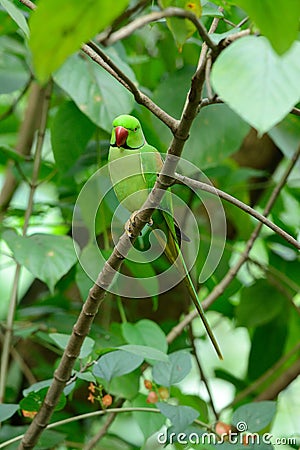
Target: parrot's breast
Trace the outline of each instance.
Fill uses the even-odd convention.
[[[142,207],[142,206],[146,200],[149,193],[145,179],[143,176],[141,164],[140,152],[136,152],[131,150],[121,149],[114,147],[110,147],[109,158],[109,171],[114,190],[120,203],[131,212],[135,211]]]

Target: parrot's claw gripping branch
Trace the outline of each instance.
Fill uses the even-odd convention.
[[[151,227],[153,224],[153,220],[150,218],[149,220],[145,221],[141,218],[141,211],[134,211],[131,215],[130,217],[125,224],[125,231],[130,239],[133,239],[137,237],[136,231],[138,227],[136,222],[139,221],[147,224]],[[138,235],[139,236],[143,233],[139,232]]]

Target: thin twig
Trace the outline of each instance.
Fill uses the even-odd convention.
[[[300,116],[300,109],[295,107],[290,111],[292,112],[290,113],[295,115]]]
[[[90,412],[67,418],[47,425],[46,429],[51,429],[70,423],[99,416],[106,415],[124,413],[140,412],[161,414],[161,411],[158,409],[150,407],[125,407],[121,408],[112,408]],[[10,439],[3,443],[0,443],[0,449],[5,448],[5,447],[21,440],[25,435],[23,434]],[[216,434],[210,425],[198,419],[194,419],[194,423],[207,430]]]
[[[11,115],[14,111],[17,105],[25,94],[29,88],[31,84],[33,78],[30,76],[23,88],[19,94],[14,100],[7,110],[3,112],[0,116],[0,121],[4,120],[5,119]]]
[[[1,358],[0,394],[0,402],[2,402],[4,398],[8,367],[10,351],[13,333],[13,325],[18,296],[18,291],[21,269],[21,265],[18,263],[16,267],[11,294],[7,319],[6,322],[6,327]],[[47,120],[50,100],[50,94],[52,87],[52,83],[49,83],[45,91],[40,127],[36,144],[34,159],[34,163],[28,201],[24,221],[22,233],[25,237],[28,227],[33,208],[33,201],[41,163],[41,156],[43,143]]]
[[[213,92],[212,87],[210,81],[211,70],[212,64],[212,58],[210,54],[207,59],[206,70],[205,69],[206,86],[207,94],[209,99],[213,99]],[[200,105],[202,102],[201,100],[201,102]]]
[[[202,24],[192,12],[179,8],[174,7],[170,7],[162,11],[150,13],[133,21],[129,24],[114,33],[106,40],[105,44],[110,45],[129,36],[138,29],[143,27],[148,24],[152,22],[158,21],[164,18],[174,17],[178,17],[190,20],[196,28],[198,32],[202,39],[206,44],[215,54],[217,50],[217,47],[210,38],[209,34],[205,28]]]
[[[141,1],[126,10],[118,17],[117,17],[109,28],[97,36],[96,41],[105,45],[108,38],[115,30],[118,26],[121,23],[126,19],[130,18],[132,16],[137,12],[139,12],[144,9],[151,0],[141,0]]]
[[[282,373],[280,377],[272,382],[270,386],[269,386],[255,398],[255,401],[273,400],[277,397],[279,393],[287,387],[291,382],[297,378],[300,373],[300,357],[288,368]]]
[[[296,346],[291,349],[288,353],[284,355],[269,369],[260,377],[256,380],[253,383],[238,394],[236,396],[233,401],[223,408],[226,409],[235,405],[244,399],[249,395],[253,393],[263,384],[270,378],[274,375],[274,373],[280,369],[290,358],[300,350],[300,342]]]
[[[204,42],[201,49],[200,58],[199,58],[197,70],[200,70],[201,72],[201,68],[206,57],[207,52],[208,48],[208,45]],[[217,18],[214,18],[209,29],[208,34],[213,34],[216,30],[220,20],[220,18],[215,17]],[[223,12],[223,8],[222,7],[218,7],[218,11]]]
[[[230,35],[220,41],[218,45],[219,52],[223,50],[226,47],[235,41],[251,34],[251,30],[250,29],[246,29]]]
[[[221,296],[247,260],[255,241],[258,236],[264,222],[260,222],[258,224],[252,233],[246,245],[246,247],[235,266],[231,267],[224,277],[214,288],[201,304],[205,311],[216,300]],[[267,217],[281,190],[285,184],[299,157],[300,153],[300,146],[293,156],[282,176],[279,182],[272,192],[262,215]],[[167,336],[167,342],[170,343],[178,337],[189,323],[195,318],[197,317],[197,312],[194,310],[185,316],[183,320],[172,329]]]
[[[176,178],[183,184],[191,187],[194,189],[200,189],[220,197],[221,198],[236,206],[255,218],[268,227],[298,249],[300,249],[300,242],[299,242],[289,234],[281,228],[265,217],[266,216],[260,213],[241,201],[227,193],[213,186],[208,184],[182,175],[176,174]]]
[[[28,0],[19,0],[20,2],[21,3],[28,7],[29,9],[34,10],[37,8],[37,4],[36,6],[32,1]]]
[[[222,99],[220,97],[216,96],[215,96],[211,98],[203,98],[200,103],[199,106],[199,110],[204,107],[214,104],[222,104],[224,103]]]
[[[236,28],[241,28],[249,19],[248,15],[247,17],[246,17],[239,22],[236,26]]]
[[[209,384],[202,367],[195,343],[195,338],[192,327],[192,325],[190,322],[188,329],[190,340],[190,341],[195,358],[201,380],[202,380],[208,394],[209,399],[209,403],[214,415],[216,420],[218,420],[219,416],[218,412],[216,410],[213,397],[212,394]]]
[[[103,425],[93,438],[91,438],[89,442],[83,447],[83,450],[92,450],[98,443],[106,434],[108,430],[116,418],[118,414],[116,411],[108,415],[107,419]],[[114,409],[118,408],[119,410],[123,404],[125,400],[120,398],[114,407]]]

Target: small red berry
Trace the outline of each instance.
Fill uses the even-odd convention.
[[[109,394],[105,394],[107,395],[104,395],[102,399],[102,403],[104,407],[109,407],[112,403],[112,396]]]
[[[250,434],[244,434],[242,437],[242,442],[244,446],[248,446],[250,444],[254,444],[256,440],[256,435]]]
[[[144,385],[146,389],[151,390],[153,386],[152,382],[150,380],[146,379],[145,381],[144,379]]]
[[[221,436],[229,436],[232,430],[232,429],[231,425],[227,424],[223,422],[220,421],[216,423],[215,429],[216,433]]]
[[[157,402],[158,402],[159,399],[157,393],[153,391],[150,391],[148,395],[147,400],[146,399],[147,403],[149,403],[153,404]]]

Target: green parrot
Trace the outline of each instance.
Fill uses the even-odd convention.
[[[111,180],[118,200],[132,213],[142,207],[148,196],[162,167],[163,163],[161,156],[157,149],[149,145],[146,141],[139,120],[129,115],[120,115],[113,122],[108,161]],[[161,234],[156,232],[156,238],[164,249],[165,254],[170,263],[175,265],[180,274],[184,276],[183,280],[188,290],[190,296],[200,316],[212,343],[220,359],[223,359],[221,351],[205,315],[196,291],[183,258],[180,248],[181,238],[189,240],[178,228],[172,216],[172,207],[171,200],[167,197],[167,208],[159,209],[154,211],[150,225],[154,232],[158,229],[163,231],[166,241],[162,239]],[[131,158],[123,158],[129,154]]]

